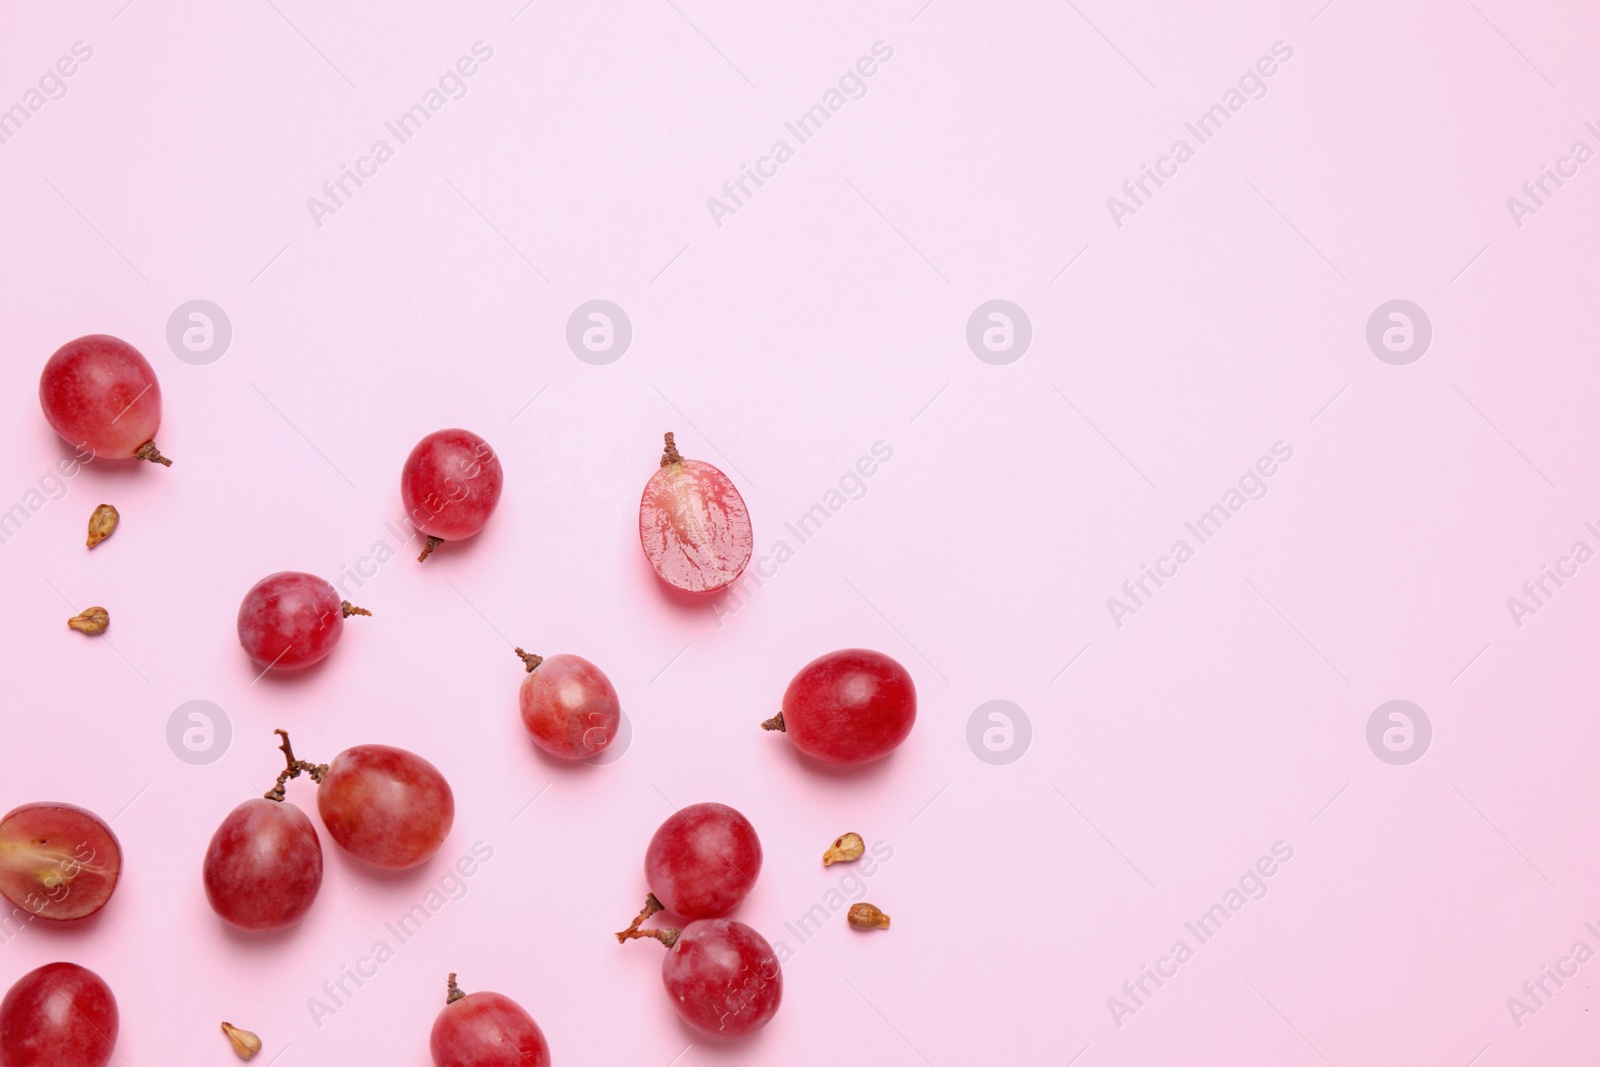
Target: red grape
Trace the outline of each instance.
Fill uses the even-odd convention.
[[[81,337],[62,346],[49,358],[40,379],[40,403],[51,427],[72,446],[89,448],[95,456],[115,459],[140,458],[170,466],[171,462],[156,449],[153,438],[159,426],[161,413],[161,391],[152,366],[133,346],[115,337],[97,334]]]
[[[482,437],[463,429],[444,429],[427,435],[414,447],[404,463],[401,482],[402,499],[412,525],[428,539],[418,561],[424,560],[441,542],[471,537],[486,525],[500,498],[504,481],[501,463],[491,446]]]
[[[767,729],[785,732],[800,750],[810,756],[835,764],[857,764],[879,759],[895,749],[909,735],[916,718],[915,686],[908,672],[898,662],[883,653],[864,649],[844,649],[821,656],[802,668],[786,689],[780,714],[762,724]]]
[[[346,616],[372,614],[341,599],[331,583],[305,572],[284,571],[272,574],[252,586],[241,603],[236,624],[241,645],[254,660],[267,667],[282,670],[298,670],[324,659],[339,641]]]
[[[213,835],[204,860],[203,875],[207,898],[215,913],[233,926],[252,931],[282,930],[298,922],[309,910],[321,885],[323,862],[320,842],[308,815],[291,803],[256,797],[237,806]]]
[[[527,731],[543,750],[565,760],[583,760],[595,757],[615,738],[621,718],[620,700],[606,675],[592,663],[576,655],[562,654],[544,658],[517,650],[528,668],[520,689],[521,718]]]
[[[104,1067],[112,1058],[120,1024],[116,1001],[108,985],[95,973],[75,964],[59,962],[43,966],[19,978],[0,1003],[0,1067]]]
[[[514,1001],[498,993],[480,992],[465,994],[457,987],[455,973],[448,978],[447,1004],[437,1017],[431,1033],[430,1046],[435,1067],[550,1067],[551,1055],[544,1035],[532,1017]]]
[[[725,915],[738,905],[753,887],[762,865],[763,853],[758,836],[749,821],[737,810],[719,803],[700,803],[678,810],[659,827],[648,846],[645,863],[647,882],[652,892],[665,908],[688,919],[703,919]]]
[[[455,816],[452,790],[440,772],[430,762],[404,749],[374,744],[351,747],[335,757],[320,780],[316,803],[323,822],[334,841],[364,862],[382,869],[404,869],[419,865],[434,855],[449,833]]]
[[[653,900],[629,929],[616,935],[619,941],[653,937],[669,947],[661,971],[666,991],[680,1015],[688,1024],[705,1033],[729,1038],[745,1036],[763,1027],[776,1013],[782,998],[782,973],[777,957],[769,943],[754,929],[738,921],[718,918],[693,921],[682,929],[639,930],[639,925],[652,911]]]
[[[640,505],[640,537],[644,553],[662,580],[679,589],[700,594],[720,590],[739,578],[752,556],[753,535],[747,507],[731,480],[716,467],[701,461],[683,459],[676,449],[673,433],[668,433],[660,467],[647,482]]]
[[[41,919],[63,921],[79,919],[98,912],[110,898],[118,882],[122,860],[119,842],[108,825],[89,811],[66,803],[35,803],[17,808],[0,820],[0,893],[12,904]]]

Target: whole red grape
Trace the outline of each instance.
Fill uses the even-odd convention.
[[[239,805],[228,815],[212,837],[203,864],[203,878],[207,898],[214,912],[232,925],[250,931],[282,930],[298,922],[308,912],[320,888],[324,863],[319,839],[309,818],[298,806],[277,800],[256,797]]]
[[[95,973],[75,964],[60,962],[44,965],[18,979],[0,1003],[0,1067],[104,1067],[112,1058],[119,1029],[119,1017],[115,998],[106,983]]]
[[[402,499],[412,525],[428,539],[418,561],[424,560],[442,542],[463,539],[478,533],[487,523],[500,498],[504,479],[500,461],[491,446],[482,437],[463,429],[443,429],[427,435],[413,449],[404,463],[401,480]]]
[[[403,869],[417,866],[433,856],[447,836],[455,818],[453,794],[443,775],[430,762],[406,750],[384,745],[371,744],[351,747],[335,757],[320,780],[316,802],[323,822],[334,841],[362,861],[382,869]]]
[[[523,724],[536,743],[548,753],[566,760],[587,760],[601,753],[616,736],[621,717],[620,700],[606,675],[592,663],[576,655],[562,654],[544,658],[517,650],[528,669],[520,689],[519,700]]]
[[[756,931],[744,923],[722,918],[698,920],[678,929],[639,929],[640,923],[656,910],[652,899],[629,929],[615,935],[621,941],[654,937],[669,948],[661,970],[665,988],[677,1011],[686,1022],[704,1033],[729,1038],[743,1037],[763,1027],[777,1011],[782,997],[782,972],[776,955],[768,942]]]
[[[785,732],[803,753],[827,762],[844,765],[865,763],[887,755],[908,737],[916,718],[916,695],[913,681],[904,667],[886,654],[866,649],[845,649],[825,654],[805,666],[792,680],[784,694],[781,714],[762,724],[767,729]]]
[[[457,987],[455,974],[450,974],[448,982],[447,1004],[437,1017],[431,1033],[430,1047],[435,1067],[550,1067],[551,1055],[544,1035],[533,1018],[513,1000],[498,993],[480,992],[465,994]]]
[[[753,535],[748,509],[738,491],[726,474],[707,462],[684,459],[677,451],[672,433],[665,434],[666,446],[659,468],[647,482],[640,504],[640,538],[644,553],[660,578],[678,589],[700,594],[720,590],[739,578],[752,557]]]
[[[724,916],[740,903],[753,887],[764,860],[760,841],[751,823],[737,809],[718,803],[699,803],[678,810],[659,827],[648,845],[644,868],[650,890],[665,908],[690,920]]]
[[[95,456],[114,459],[140,458],[170,466],[172,462],[161,455],[153,443],[161,419],[161,390],[152,366],[138,350],[123,340],[105,334],[83,336],[62,346],[49,358],[41,375],[39,390],[41,406],[51,427],[72,446],[89,449]]]
[[[108,825],[89,811],[66,803],[35,803],[19,807],[0,819],[0,894],[13,905],[41,919],[60,921],[76,920],[98,912],[111,897],[119,879],[122,860],[120,844]]]
[[[326,658],[341,638],[345,617],[372,614],[341,599],[333,586],[322,578],[303,572],[285,571],[271,574],[251,587],[241,603],[236,624],[241,645],[257,663],[276,670],[298,670]]]

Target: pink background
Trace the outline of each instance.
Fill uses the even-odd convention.
[[[1234,4],[816,3],[770,9],[701,0],[332,6],[288,0],[113,2],[0,11],[0,108],[17,101],[79,40],[94,54],[0,151],[5,336],[0,512],[20,502],[68,451],[39,416],[35,378],[51,350],[87,331],[120,334],[151,357],[165,389],[164,469],[90,464],[0,545],[6,755],[0,805],[70,799],[116,819],[127,870],[111,906],[79,929],[26,928],[0,943],[0,984],[58,957],[97,969],[117,991],[125,1064],[231,1063],[219,1019],[259,1031],[267,1064],[422,1063],[446,974],[514,996],[538,1018],[561,1064],[1483,1064],[1569,1064],[1594,1054],[1597,960],[1517,1025],[1505,1002],[1600,924],[1595,633],[1600,563],[1589,563],[1519,629],[1505,603],[1600,520],[1593,301],[1600,159],[1516,227],[1505,202],[1600,120],[1593,6],[1499,0]],[[359,742],[397,743],[437,762],[457,791],[456,829],[432,865],[377,878],[325,843],[330,868],[312,914],[291,934],[263,943],[228,934],[205,906],[199,858],[225,812],[272,781],[276,725],[316,760]],[[673,807],[708,798],[739,806],[761,831],[767,867],[737,916],[791,950],[782,1011],[754,1040],[720,1049],[682,1028],[659,986],[659,951],[610,941],[640,905],[644,843]],[[233,637],[238,598],[269,571],[354,569],[399,518],[398,467],[422,433],[457,424],[484,434],[501,452],[509,487],[488,531],[417,566],[407,545],[351,596],[370,610],[321,669],[260,682]],[[786,538],[795,555],[730,614],[665,596],[637,549],[636,504],[666,431],[735,478],[753,512],[759,555]],[[894,654],[917,678],[921,718],[903,749],[861,774],[822,774],[758,728],[799,665],[855,643]],[[558,768],[532,751],[514,714],[520,669],[506,644],[586,655],[610,673],[635,729],[631,748],[612,766]],[[1105,203],[1281,39],[1294,58],[1136,214],[1115,226]],[[1135,615],[1115,626],[1105,604],[1280,439],[1294,458]],[[320,229],[305,204],[480,39],[493,58]],[[720,228],[705,206],[879,40],[893,59]],[[841,882],[819,853],[847,828],[894,850],[866,887],[894,929],[858,936],[837,916],[807,944],[785,929]],[[494,850],[465,890],[319,1027],[308,1007],[479,840]],[[594,297],[625,307],[635,336],[619,362],[593,367],[567,349],[567,316]],[[1400,297],[1427,310],[1434,343],[1409,367],[1381,363],[1364,340],[1372,309]],[[1026,309],[1034,340],[1016,363],[988,366],[966,346],[967,316],[994,297]],[[1392,767],[1367,748],[1367,717],[1390,698],[1417,702],[1435,733],[1421,761]],[[182,363],[165,342],[168,315],[194,297],[226,309],[233,345],[211,365]],[[192,767],[168,751],[168,716],[194,698],[223,707],[234,737],[220,761]],[[991,766],[968,749],[967,718],[991,698],[1019,704],[1034,730],[1023,759]],[[880,440],[893,458],[804,546],[783,531]],[[1184,930],[1280,840],[1294,854],[1208,945]],[[1196,955],[1119,1027],[1106,1002],[1182,937]],[[114,539],[86,554],[83,523],[101,501],[124,514]],[[63,618],[93,602],[112,611],[107,640],[68,633]]]

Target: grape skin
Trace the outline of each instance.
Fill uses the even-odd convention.
[[[778,960],[769,943],[749,925],[729,919],[709,919],[692,922],[682,929],[663,962],[663,984],[683,1020],[704,1033],[732,1038],[745,1036],[766,1025],[778,1009],[782,996],[782,974]]]
[[[914,683],[904,667],[886,654],[866,649],[842,649],[817,658],[796,674],[784,693],[782,708],[782,729],[803,753],[830,763],[848,765],[869,762],[886,756],[907,738],[916,720],[916,695]]]
[[[318,813],[333,840],[357,858],[376,868],[396,870],[418,866],[432,857],[445,840],[453,823],[455,806],[451,788],[435,766],[411,752],[390,746],[373,744],[351,747],[335,757],[317,789]]]
[[[62,346],[49,358],[41,375],[39,390],[41,406],[51,427],[70,445],[89,448],[95,456],[114,459],[133,458],[141,446],[153,441],[161,419],[161,390],[152,366],[131,344],[106,334],[83,336]]]
[[[620,702],[615,690],[604,673],[592,663],[576,655],[558,654],[545,659],[523,679],[519,694],[520,713],[525,729],[544,751],[564,760],[586,760],[599,754],[614,740],[621,718]]]
[[[322,882],[323,858],[319,839],[308,816],[296,805],[255,797],[239,805],[227,816],[210,841],[203,865],[203,880],[208,900],[215,914],[238,928],[253,931],[280,931],[300,921],[312,905]]]
[[[427,435],[410,452],[403,467],[401,482],[402,501],[412,524],[422,534],[445,541],[464,539],[478,533],[487,523],[500,500],[504,479],[502,466],[492,447],[480,436],[464,429],[443,429]]]
[[[752,889],[762,866],[763,854],[758,836],[748,819],[734,808],[718,803],[698,803],[679,810],[663,822],[652,838],[646,853],[645,868],[648,887],[665,908],[687,919],[705,919],[725,915],[736,907]]]
[[[19,978],[0,1003],[0,1067],[105,1067],[112,1057],[119,1028],[118,1008],[111,990],[97,974],[75,964],[60,962],[43,966]]]
[[[236,619],[240,643],[256,663],[277,670],[296,670],[305,668],[327,657],[339,642],[345,622],[343,604],[336,589],[321,577],[303,572],[283,571],[264,577],[245,594]]]
[[[435,1067],[550,1067],[551,1055],[546,1039],[534,1019],[513,1000],[495,992],[474,992],[446,1006],[436,1019],[430,1037],[430,1049]]]

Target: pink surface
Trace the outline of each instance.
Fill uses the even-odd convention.
[[[1593,1057],[1600,922],[1594,624],[1600,603],[1594,282],[1600,195],[1600,136],[1599,14],[1579,3],[975,4],[463,3],[372,6],[114,0],[0,12],[0,106],[22,105],[0,146],[6,339],[0,425],[6,755],[0,805],[69,800],[115,819],[126,868],[111,906],[83,927],[3,931],[0,984],[63,958],[102,973],[122,1004],[121,1064],[227,1064],[223,1018],[263,1035],[262,1064],[423,1063],[446,976],[515,997],[541,1025],[560,1064],[1549,1065]],[[359,742],[406,746],[438,764],[456,790],[456,826],[433,863],[377,877],[330,845],[322,896],[298,929],[266,941],[229,934],[205,907],[199,861],[224,814],[273,782],[278,725],[317,761]],[[714,1048],[680,1025],[661,989],[659,950],[610,939],[641,906],[645,843],[673,808],[705,799],[736,805],[759,829],[767,862],[737,916],[788,949],[782,1010],[752,1041]],[[890,652],[916,677],[921,715],[905,747],[862,773],[822,773],[761,729],[795,670],[821,652],[857,644]],[[37,410],[36,375],[56,346],[90,331],[125,337],[157,366],[171,469],[94,462],[64,482],[50,473],[69,454]],[[666,594],[641,556],[636,507],[670,428],[684,454],[725,469],[751,508],[761,583],[708,606]],[[486,532],[419,565],[403,536],[398,469],[423,433],[470,427],[500,452],[507,490]],[[590,658],[614,681],[633,733],[620,761],[557,767],[522,734],[513,646]],[[295,677],[256,679],[232,624],[243,591],[281,568],[318,572],[366,607],[328,661]],[[1406,366],[1380,359],[1366,338],[1373,310],[1397,298],[1426,309],[1432,346]],[[1425,756],[1396,766],[1368,747],[1368,718],[1388,700],[1413,701],[1432,725]],[[214,701],[232,726],[225,755],[194,766],[168,748],[168,720],[188,700]],[[232,342],[219,360],[168,343],[168,317],[195,298],[226,309]],[[882,846],[871,874],[818,861],[846,829]],[[842,904],[861,894],[894,917],[888,933],[847,930]],[[121,529],[87,554],[83,524],[102,501],[122,510]],[[609,364],[621,329],[573,311],[595,299],[627,309],[630,346]],[[91,603],[111,609],[105,640],[68,632],[63,619]],[[1031,332],[982,313],[991,299],[1025,308]],[[439,907],[402,942],[391,924],[429,900]],[[1216,103],[1229,117],[1203,141],[1187,128]],[[1187,927],[1218,903],[1227,919],[1203,941]],[[346,967],[371,972],[327,1012]],[[793,932],[816,906],[821,933]]]

